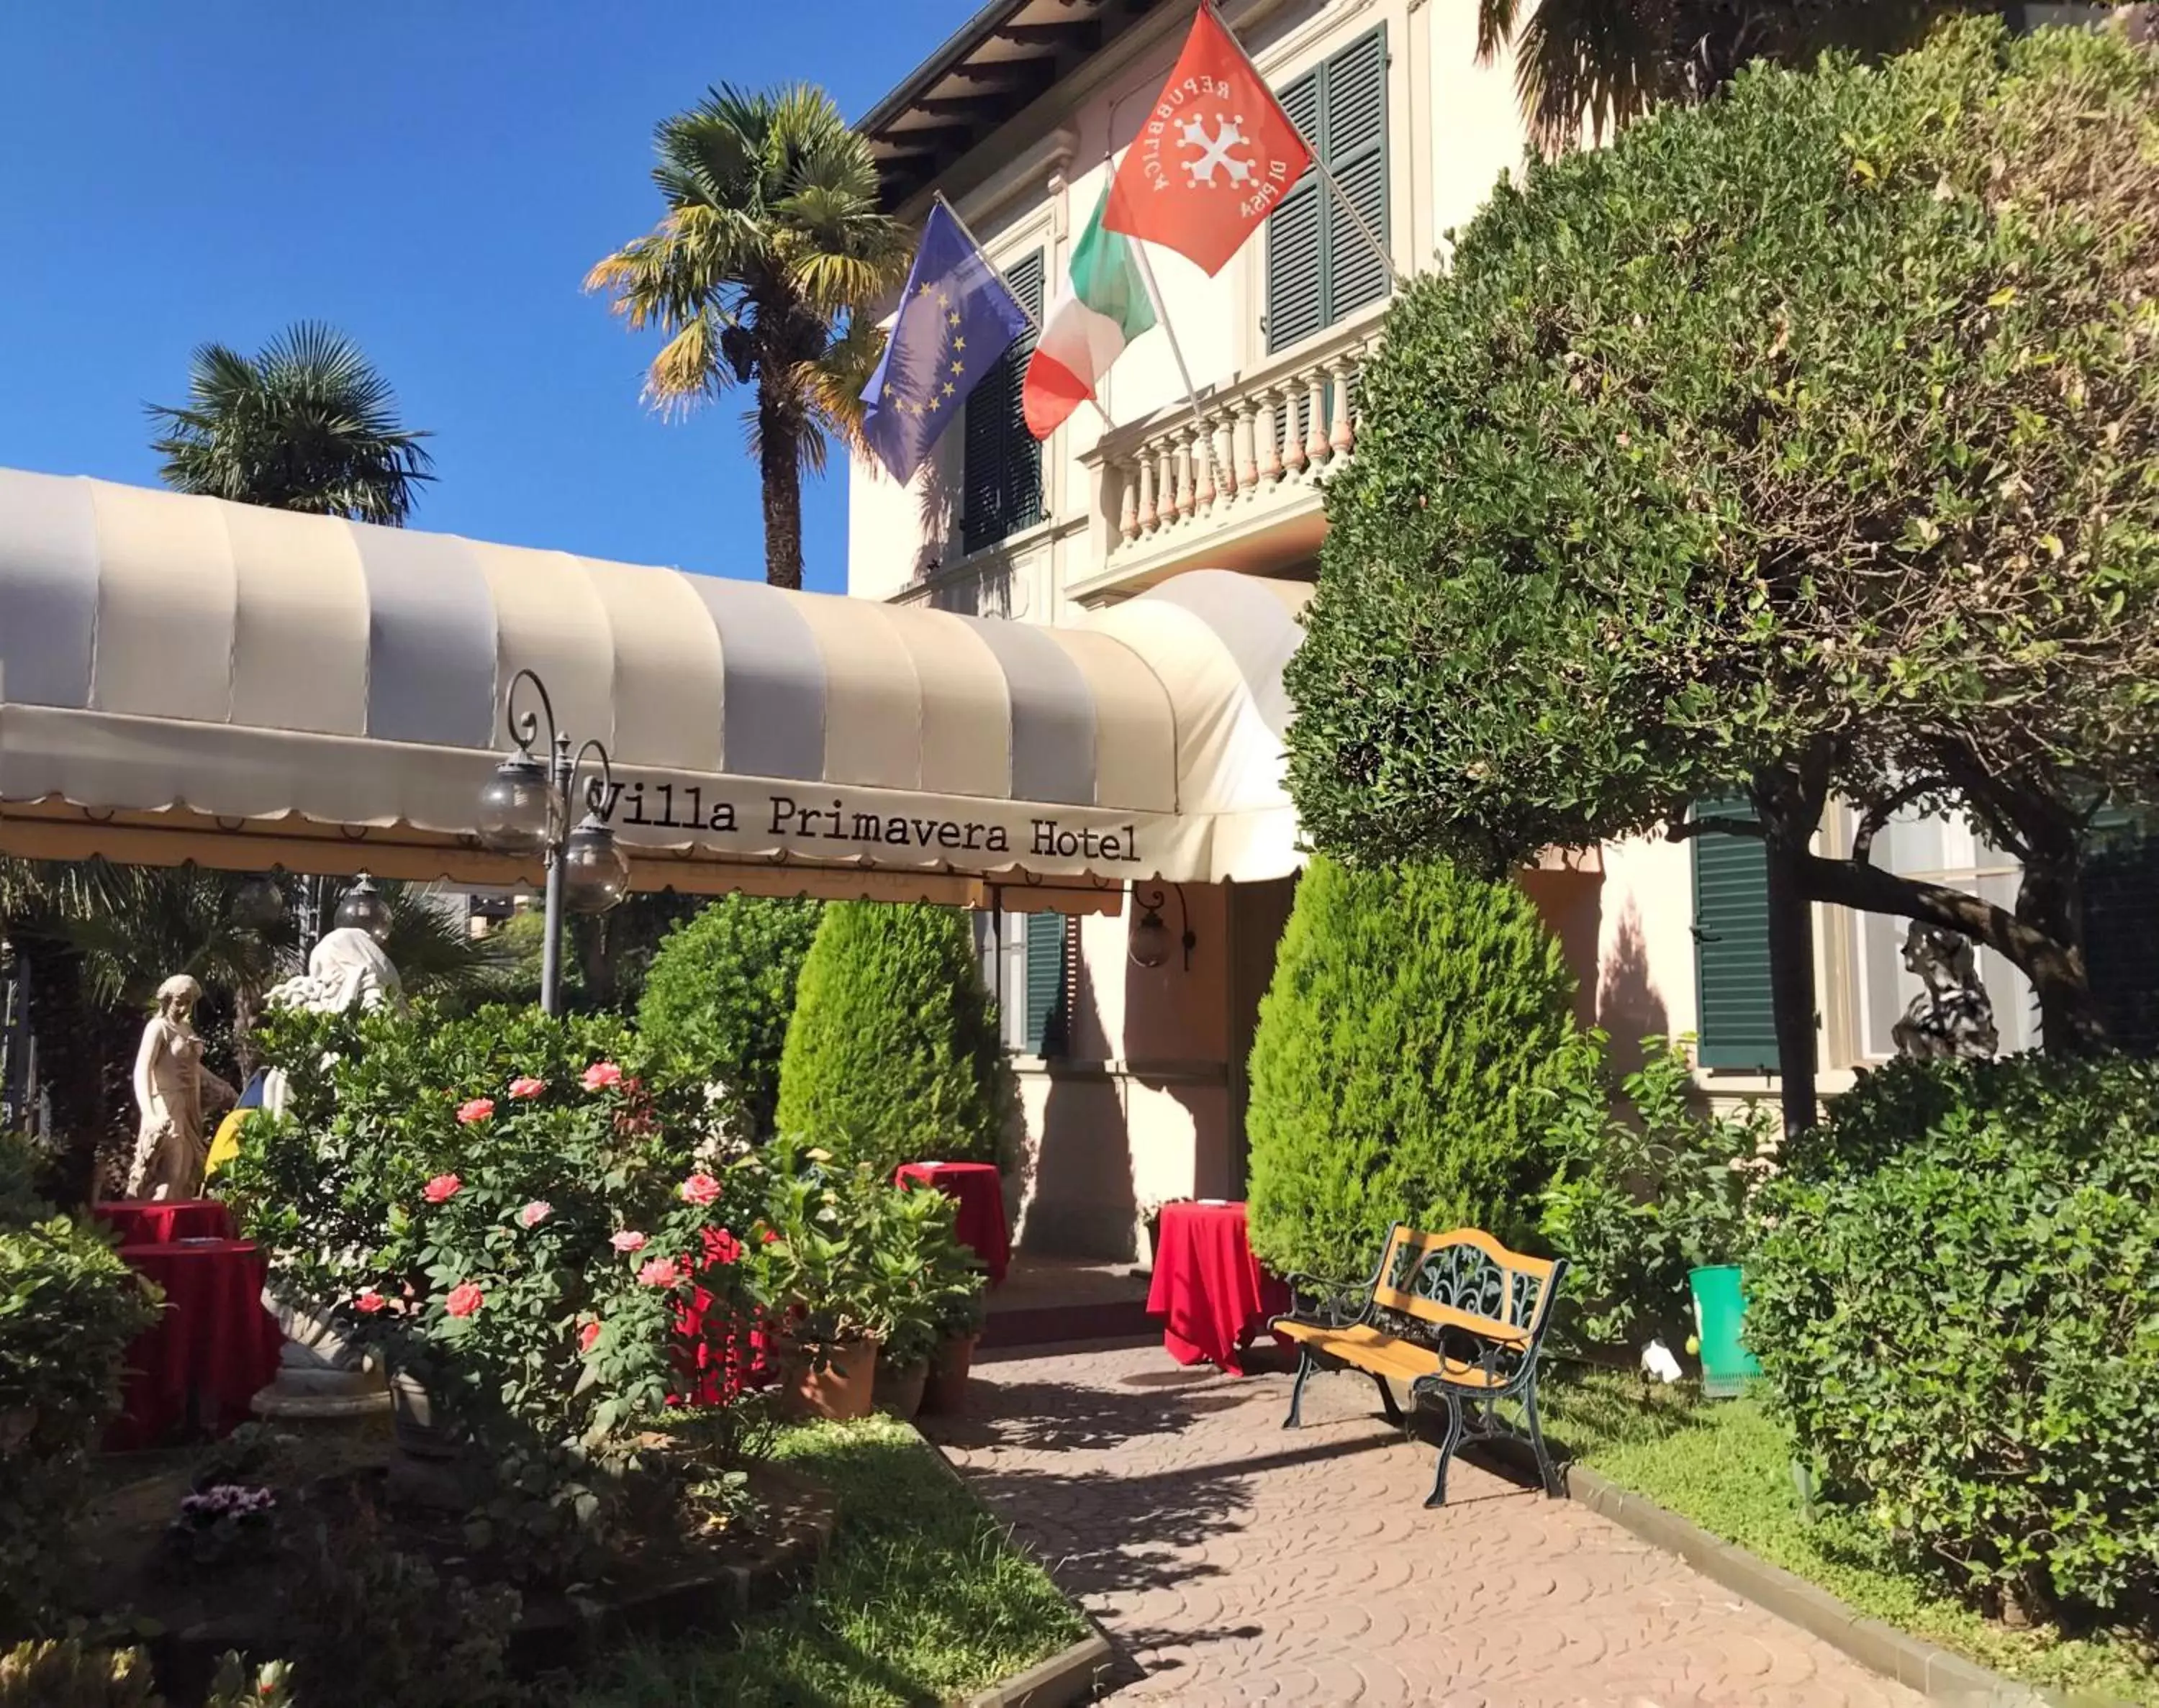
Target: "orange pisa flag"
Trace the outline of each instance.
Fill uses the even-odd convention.
[[[1306,142],[1237,42],[1204,0],[1177,64],[1117,170],[1103,215],[1104,228],[1179,251],[1211,275],[1218,273],[1312,163]]]

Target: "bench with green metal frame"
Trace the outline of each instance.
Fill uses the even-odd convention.
[[[1292,1276],[1293,1311],[1272,1326],[1299,1345],[1299,1362],[1285,1427],[1298,1427],[1305,1385],[1315,1369],[1354,1369],[1373,1378],[1390,1422],[1405,1423],[1389,1380],[1405,1384],[1414,1404],[1444,1406],[1447,1420],[1428,1508],[1445,1504],[1447,1467],[1463,1440],[1526,1439],[1549,1495],[1561,1492],[1537,1416],[1535,1379],[1540,1344],[1566,1265],[1564,1259],[1539,1259],[1510,1250],[1489,1234],[1473,1228],[1428,1234],[1398,1223],[1393,1228],[1378,1266],[1368,1283],[1331,1283]],[[1526,1424],[1518,1428],[1498,1410],[1501,1402],[1519,1402]]]

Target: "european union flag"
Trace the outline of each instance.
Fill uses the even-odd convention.
[[[997,272],[942,201],[933,204],[883,357],[865,391],[864,438],[896,480],[906,484],[940,433],[956,417],[966,397],[1029,324],[1028,318]]]

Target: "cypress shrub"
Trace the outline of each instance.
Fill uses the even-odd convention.
[[[669,934],[650,965],[638,1012],[639,1028],[652,1051],[686,1074],[723,1086],[728,1131],[739,1136],[760,1141],[773,1133],[781,1058],[803,964],[816,933],[821,908],[816,902],[733,895],[711,904]]]
[[[995,1002],[984,986],[967,916],[954,909],[933,905],[848,902],[826,906],[803,971],[781,1064],[777,1127],[885,1172],[907,1161],[932,1158],[999,1162],[1017,1104],[1016,1087],[1001,1043]]]
[[[1250,1059],[1249,1105],[1250,1238],[1256,1254],[1274,1271],[1341,1277],[1369,1274],[1390,1224],[1401,1219],[1432,1231],[1473,1224],[1515,1243],[1534,1229],[1539,1192],[1551,1171],[1540,1135],[1549,1103],[1542,1093],[1565,1074],[1575,981],[1527,896],[1509,882],[1483,880],[1443,862],[1356,870],[1321,857],[1305,872],[1260,1016]]]

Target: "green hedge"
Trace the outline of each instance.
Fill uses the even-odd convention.
[[[1861,1079],[1836,1105],[1825,1129],[1761,1196],[1766,1232],[1748,1270],[1748,1334],[1780,1405],[1831,1491],[1860,1502],[1910,1560],[1941,1571],[1987,1608],[2107,1607],[2148,1622],[2159,1602],[2159,1064],[2113,1058],[2078,1061],[2029,1054],[1980,1064],[1898,1063]]]
[[[984,986],[968,917],[955,909],[929,905],[850,902],[827,906],[804,969],[782,1061],[777,1123],[781,1132],[809,1139],[844,1157],[888,1170],[905,1161],[929,1158],[997,1161],[1003,1156],[1016,1115],[1017,1089],[999,1036],[996,1004]]]
[[[781,1057],[795,1002],[799,977],[817,929],[821,907],[813,902],[737,895],[712,903],[668,935],[651,963],[638,1013],[639,1028],[651,1053],[724,1088],[729,1130],[738,1136],[760,1141],[773,1133]]]
[[[70,1220],[14,1188],[0,1199],[0,1641],[23,1634],[44,1622],[50,1586],[67,1560],[75,1522],[87,1497],[89,1462],[107,1424],[119,1410],[123,1360],[128,1344],[154,1320],[156,1292],[122,1260],[107,1234],[88,1222]],[[3,1172],[18,1182],[29,1172],[19,1159],[23,1141],[0,1134],[0,1151],[18,1152]]]
[[[1261,1012],[1250,1059],[1249,1105],[1250,1232],[1256,1254],[1275,1271],[1341,1276],[1369,1273],[1390,1224],[1400,1219],[1432,1229],[1470,1224],[1516,1240],[1535,1228],[1539,1193],[1551,1170],[1539,1135],[1549,1118],[1544,1091],[1564,1070],[1575,982],[1528,896],[1511,882],[1487,881],[1444,863],[1354,870],[1322,857],[1304,874]]]

